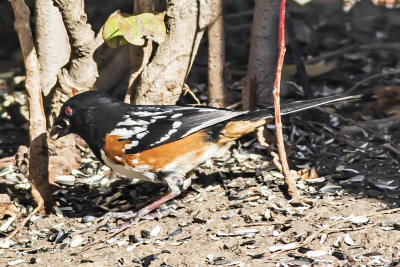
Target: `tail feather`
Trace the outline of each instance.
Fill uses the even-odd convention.
[[[298,101],[283,105],[281,109],[281,115],[284,115],[316,107],[329,104],[342,102],[352,100],[359,99],[364,95],[360,94],[358,95],[351,96],[347,95],[336,95],[330,96],[314,99]]]
[[[296,101],[291,103],[285,104],[281,106],[281,115],[285,115],[305,110],[324,105],[343,102],[351,100],[359,99],[364,95],[360,94],[351,96],[342,94],[340,95],[336,95],[319,98],[307,100]],[[256,120],[274,118],[274,107],[270,107],[265,110],[256,110],[239,116],[233,119],[236,121],[243,120]]]

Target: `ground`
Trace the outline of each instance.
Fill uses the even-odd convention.
[[[55,195],[58,208],[56,214],[38,215],[18,234],[9,248],[0,250],[0,266],[16,264],[20,266],[71,266],[75,265],[86,266],[203,266],[212,265],[235,266],[296,266],[300,265],[325,266],[396,266],[400,261],[400,236],[399,211],[394,203],[356,194],[328,181],[327,179],[304,173],[297,183],[303,202],[301,206],[291,205],[280,188],[284,180],[267,158],[266,154],[257,154],[251,147],[258,147],[255,141],[249,148],[236,147],[223,159],[208,162],[191,175],[195,177],[192,187],[175,201],[170,202],[160,219],[143,221],[120,232],[110,231],[109,227],[123,222],[100,217],[108,210],[124,210],[143,205],[149,196],[154,197],[164,189],[150,184],[129,184],[129,180],[119,179],[109,185],[108,177],[103,177],[103,170],[94,159],[87,158],[73,185],[64,185]],[[14,188],[24,182],[14,183],[7,178],[2,179],[13,199],[19,199],[20,205],[29,209],[29,199]],[[92,166],[99,175],[88,179],[82,178],[85,173],[92,173]]]

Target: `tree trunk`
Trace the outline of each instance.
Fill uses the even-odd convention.
[[[245,84],[242,92],[243,108],[246,109],[250,109],[255,104],[263,106],[266,106],[272,103],[272,90],[274,83],[274,76],[276,68],[276,61],[278,54],[278,33],[276,25],[278,25],[279,15],[279,1],[273,0],[255,0],[254,14],[251,32],[251,42],[248,67]],[[252,99],[254,99],[256,103],[251,103]],[[251,95],[257,94],[255,98]]]
[[[51,92],[57,81],[57,75],[62,67],[69,61],[70,53],[70,47],[67,33],[59,10],[53,4],[53,0],[37,0],[35,6],[36,16],[36,34],[38,57],[41,69],[40,70],[43,94],[46,96]]]
[[[43,108],[40,75],[40,65],[37,56],[36,50],[34,46],[32,34],[30,27],[30,11],[23,0],[11,0],[15,16],[15,28],[18,34],[26,70],[26,78],[25,85],[27,92],[29,104],[29,115],[30,123],[29,127],[30,141],[29,164],[29,177],[32,183],[32,195],[34,196],[36,203],[45,203],[48,209],[52,207],[52,186],[48,181],[48,156],[47,141],[46,120]]]
[[[84,2],[81,0],[53,0],[54,5],[60,10],[65,27],[67,31],[71,47],[71,57],[67,68],[63,68],[58,75],[59,88],[55,88],[50,96],[51,101],[50,114],[49,119],[51,124],[58,113],[62,103],[75,94],[83,92],[92,88],[98,76],[97,64],[93,57],[94,52],[103,42],[101,35],[100,33],[97,38],[87,22],[87,17],[84,11]]]
[[[223,76],[225,58],[224,43],[223,15],[222,0],[211,0],[210,3],[211,15],[210,24],[208,28],[208,75],[209,105],[216,107],[223,107],[225,99],[225,92]]]
[[[88,90],[92,88],[98,76],[97,64],[94,59],[94,52],[103,42],[101,34],[96,37],[90,26],[87,22],[87,17],[84,11],[84,0],[53,0],[54,6],[56,6],[61,14],[66,31],[68,35],[71,48],[71,54],[68,65],[62,69],[58,74],[58,86],[53,89],[46,99],[50,110],[48,116],[49,126],[52,125],[63,103],[69,98],[74,95]],[[58,175],[68,173],[73,169],[79,167],[80,153],[75,144],[77,136],[70,135],[57,142],[49,140],[49,151],[51,152],[50,163],[50,179]],[[69,155],[66,160],[65,155]]]
[[[146,66],[141,74],[136,88],[134,104],[159,104],[168,105],[176,103],[181,93],[184,83],[193,61],[205,28],[209,22],[209,5],[207,0],[167,0],[166,23],[168,33],[166,39],[158,48],[151,62]]]

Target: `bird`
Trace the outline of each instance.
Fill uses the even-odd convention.
[[[55,140],[71,133],[79,135],[88,145],[96,157],[114,171],[127,177],[164,184],[169,190],[156,200],[137,211],[120,212],[113,215],[133,223],[144,217],[164,203],[179,195],[190,186],[191,181],[186,174],[207,160],[224,154],[233,141],[274,120],[274,108],[257,109],[250,111],[235,111],[224,109],[200,106],[186,106],[130,105],[114,98],[107,93],[96,91],[88,91],[73,96],[64,103],[50,131],[50,137]],[[315,99],[298,101],[287,104],[281,106],[281,116],[323,105],[360,98],[362,96],[335,95]]]

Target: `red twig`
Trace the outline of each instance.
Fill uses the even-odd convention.
[[[277,140],[277,145],[284,175],[285,175],[285,183],[288,188],[288,193],[291,197],[294,202],[299,202],[299,196],[297,192],[296,187],[295,181],[292,175],[291,175],[289,166],[287,160],[286,153],[284,145],[282,129],[282,125],[280,113],[280,88],[282,67],[285,53],[286,50],[285,45],[284,33],[285,23],[285,6],[286,2],[285,0],[281,0],[281,4],[279,26],[279,52],[276,70],[276,74],[273,92],[274,97],[275,119],[276,130]]]

